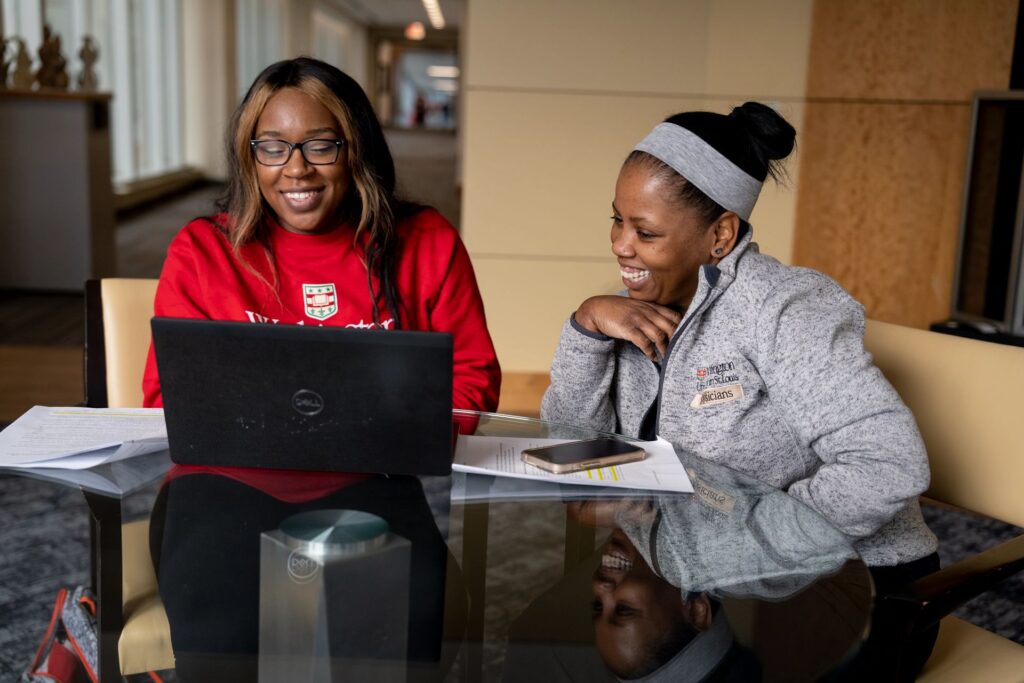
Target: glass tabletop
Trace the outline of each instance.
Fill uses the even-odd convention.
[[[161,594],[171,624],[179,680],[485,680],[492,681],[739,680],[818,680],[856,652],[868,629],[872,597],[871,577],[846,538],[813,511],[781,491],[689,453],[678,453],[696,491],[691,494],[624,492],[556,484],[517,490],[500,478],[458,473],[445,477],[337,475],[315,497],[270,495],[229,476],[198,473],[170,478],[157,500],[151,523]],[[526,418],[455,411],[460,434],[581,439],[599,435],[593,431]]]
[[[124,498],[160,480],[167,473],[172,463],[167,449],[144,455],[108,463],[85,469],[67,469],[38,467],[34,468],[0,468],[6,474],[27,477],[75,488],[101,496],[117,499]]]

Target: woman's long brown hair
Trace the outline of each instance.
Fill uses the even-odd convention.
[[[240,259],[242,246],[255,242],[263,247],[271,268],[271,281],[253,271],[277,293],[278,279],[269,240],[266,218],[271,210],[260,192],[255,161],[250,146],[258,120],[271,97],[283,88],[294,88],[310,96],[328,110],[340,125],[346,144],[344,148],[355,192],[348,192],[342,203],[338,221],[351,221],[356,227],[354,240],[357,251],[364,244],[363,252],[375,323],[381,326],[380,303],[384,304],[391,315],[395,329],[400,327],[400,299],[396,284],[397,238],[396,219],[419,208],[396,199],[394,164],[382,130],[368,99],[359,84],[335,67],[315,59],[302,57],[275,63],[264,70],[256,79],[233,115],[226,142],[229,171],[228,186],[217,207],[228,216],[228,224],[219,226],[224,231]],[[373,276],[377,276],[379,291],[373,287]]]

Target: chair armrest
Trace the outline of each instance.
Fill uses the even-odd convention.
[[[912,582],[902,594],[886,598],[890,604],[900,609],[906,609],[918,612],[914,629],[922,630],[931,626],[971,599],[992,588],[1006,578],[1024,569],[1024,534]]]
[[[100,408],[108,406],[106,379],[105,336],[103,322],[101,282],[95,278],[85,282],[84,343],[83,366],[83,381],[85,392],[85,403],[87,407]]]

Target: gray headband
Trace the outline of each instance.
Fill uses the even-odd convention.
[[[748,221],[763,183],[748,174],[697,135],[686,128],[670,123],[660,123],[634,149],[651,155],[670,166],[687,180],[724,208],[734,212],[743,220]]]

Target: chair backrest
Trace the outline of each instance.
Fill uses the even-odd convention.
[[[878,366],[914,414],[927,448],[932,477],[927,497],[1020,526],[1024,523],[1024,348],[992,343],[868,320],[864,344]]]
[[[157,283],[156,279],[107,278],[88,282],[86,289],[86,357],[85,361],[86,403],[92,407],[139,407],[143,403],[142,379],[151,338],[150,322]]]

